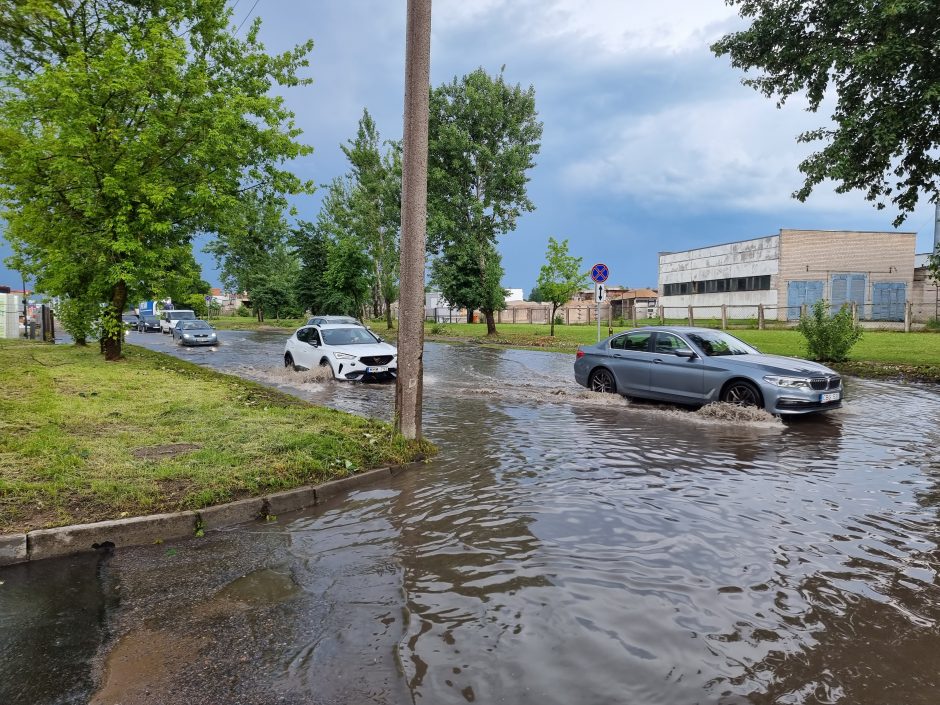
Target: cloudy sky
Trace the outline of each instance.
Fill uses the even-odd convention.
[[[505,270],[504,286],[530,290],[535,282],[549,236],[570,239],[572,251],[588,265],[601,260],[610,266],[612,284],[656,286],[657,253],[771,234],[782,228],[890,230],[893,213],[877,210],[858,196],[821,189],[804,205],[789,196],[802,183],[797,166],[809,149],[794,142],[798,132],[823,124],[826,116],[805,113],[797,100],[782,110],[740,83],[740,74],[708,50],[709,43],[742,24],[740,18],[720,0],[434,0],[431,77],[434,86],[481,66],[493,74],[503,66],[509,81],[535,86],[537,106],[544,128],[541,152],[531,176],[530,196],[537,208],[499,242]],[[384,137],[400,138],[402,125],[405,0],[237,0],[234,23],[240,24],[250,10],[263,21],[261,36],[269,51],[279,51],[312,37],[315,42],[309,72],[314,84],[284,93],[315,153],[295,163],[296,172],[321,184],[348,170],[339,145],[353,135],[363,108],[368,107]],[[934,208],[924,203],[900,229],[918,232],[918,252],[931,249]],[[319,206],[319,194],[297,201],[301,217],[313,221]],[[219,283],[211,259],[199,253],[207,280]],[[18,283],[17,276],[0,268],[0,283]]]

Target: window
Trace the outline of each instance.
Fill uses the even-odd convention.
[[[655,348],[656,353],[675,354],[675,350],[690,350],[689,346],[682,339],[675,335],[667,333],[657,333]]]
[[[299,341],[304,342],[309,342],[309,335],[312,329],[306,328],[302,328],[296,332],[296,336]]]
[[[649,352],[649,343],[652,333],[636,332],[619,336],[611,340],[609,348],[630,351]]]
[[[760,276],[740,277],[663,284],[663,296],[672,296],[707,293],[720,293],[771,290],[771,275],[758,275]]]

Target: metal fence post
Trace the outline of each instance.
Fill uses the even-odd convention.
[[[727,329],[728,325],[727,312],[727,305],[722,303],[721,308],[721,326],[722,330]]]

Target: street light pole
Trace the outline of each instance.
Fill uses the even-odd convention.
[[[408,0],[407,11],[402,180],[398,361],[396,396],[395,430],[409,440],[421,438],[422,430],[425,252],[427,208],[428,132],[430,75],[431,0]]]

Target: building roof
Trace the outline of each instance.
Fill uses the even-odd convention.
[[[670,251],[660,251],[657,255],[662,256],[707,249],[748,242],[769,238],[778,237],[782,233],[848,233],[882,235],[916,235],[916,232],[906,231],[870,231],[838,229],[802,229],[780,228],[777,234],[765,235],[758,236],[731,241],[720,242],[684,250]]]

